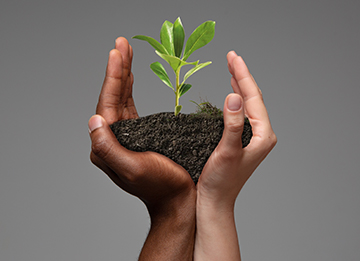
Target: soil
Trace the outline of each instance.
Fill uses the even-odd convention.
[[[173,112],[163,112],[135,119],[123,120],[115,123],[110,126],[121,145],[130,150],[138,152],[153,151],[161,154],[169,158],[186,169],[195,183],[196,184],[204,166],[213,151],[221,139],[224,127],[223,117],[219,116],[211,116],[204,114],[180,114],[175,117]],[[252,131],[249,122],[245,121],[244,129],[242,137],[243,147],[248,145],[252,136]]]

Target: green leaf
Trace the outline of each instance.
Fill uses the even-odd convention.
[[[179,93],[180,97],[188,91],[193,86],[189,84],[182,84],[180,87]]]
[[[187,81],[185,80],[187,79],[193,74],[203,68],[211,64],[213,62],[209,61],[208,62],[202,63],[197,65],[191,69],[185,74],[183,82]]]
[[[147,36],[141,35],[137,35],[131,38],[147,41],[153,48],[154,46],[155,50],[159,52],[159,53],[168,54],[168,52],[164,46],[156,40],[154,38]]]
[[[175,56],[176,56],[180,58],[182,53],[184,43],[185,35],[184,29],[181,21],[179,16],[175,22],[174,23],[173,27],[174,45]]]
[[[174,72],[176,72],[178,68],[184,65],[197,65],[199,61],[192,62],[188,62],[184,61],[179,58],[178,57],[165,54],[163,54],[157,51],[155,51],[157,55],[158,55],[163,59],[169,63],[169,65],[173,68]]]
[[[169,55],[174,55],[174,46],[173,27],[174,27],[172,23],[168,21],[165,21],[162,26],[160,33],[160,40],[162,44],[166,49]]]
[[[175,106],[174,113],[176,117],[180,112],[182,108],[182,105],[177,105],[179,106]]]
[[[207,21],[202,24],[196,28],[192,34],[190,36],[186,44],[185,49],[183,60],[187,60],[188,57],[196,50],[204,46],[210,42],[213,38],[215,33],[215,22],[213,21]]]
[[[174,90],[174,89],[167,73],[162,64],[158,62],[155,62],[151,64],[150,67],[155,74],[168,86],[172,89]]]

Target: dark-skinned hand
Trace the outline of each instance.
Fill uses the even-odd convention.
[[[131,69],[133,50],[125,38],[120,37],[116,41],[115,49],[110,51],[106,72],[95,115],[91,117],[88,124],[92,144],[90,158],[93,163],[107,174],[114,183],[125,191],[139,198],[145,203],[151,218],[151,228],[139,259],[154,260],[185,260],[191,259],[194,242],[196,191],[194,183],[185,169],[165,156],[152,152],[133,152],[121,146],[112,132],[109,125],[117,121],[126,119],[137,118],[138,116],[132,95],[132,87],[134,79]],[[174,243],[178,251],[170,248]],[[158,249],[169,249],[164,251]]]

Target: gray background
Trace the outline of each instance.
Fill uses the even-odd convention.
[[[94,112],[103,78],[109,51],[113,48],[115,38],[121,35],[129,39],[136,34],[145,34],[158,38],[160,27],[164,20],[174,21],[180,15],[188,36],[195,27],[207,20],[217,21],[215,39],[206,47],[189,57],[203,61],[212,60],[213,64],[188,79],[194,88],[181,98],[185,113],[192,112],[196,107],[188,101],[202,96],[221,108],[227,94],[231,92],[230,78],[226,65],[226,53],[233,49],[243,56],[262,90],[272,123],[279,140],[278,145],[253,175],[239,196],[236,207],[236,217],[243,260],[347,260],[360,261],[359,154],[359,72],[360,66],[359,1],[314,0],[310,1],[237,1],[233,0],[211,1],[138,1],[37,1],[3,1],[0,10],[0,113],[1,119],[0,132],[0,259],[5,261],[74,260],[136,260],[149,228],[149,219],[145,208],[139,200],[120,190],[89,161],[90,142],[87,131],[87,121]],[[162,111],[173,111],[174,94],[149,70],[149,64],[159,59],[148,44],[137,40],[130,40],[135,52],[133,69],[135,76],[134,97],[140,116]]]

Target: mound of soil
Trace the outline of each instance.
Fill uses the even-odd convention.
[[[163,112],[139,118],[119,121],[110,126],[121,145],[130,150],[138,152],[153,151],[161,154],[169,158],[186,169],[195,183],[196,184],[204,166],[213,151],[221,139],[224,127],[223,117],[214,117],[204,114],[180,114],[175,117],[173,112]],[[252,131],[249,122],[245,120],[244,130],[242,136],[243,147],[248,145],[252,136]]]

